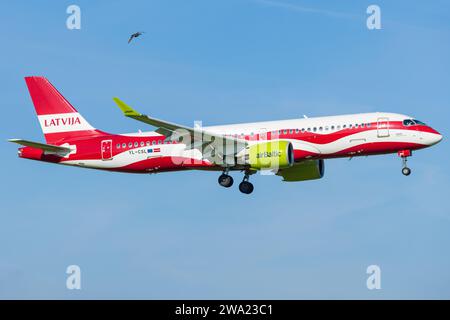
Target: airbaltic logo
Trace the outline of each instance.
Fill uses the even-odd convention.
[[[264,152],[260,152],[256,154],[256,157],[257,159],[262,158],[266,158],[281,157],[282,153],[281,151],[276,150],[274,151]]]
[[[38,116],[42,129],[44,133],[52,133],[73,131],[88,130],[94,129],[87,122],[79,113],[65,113],[61,114],[57,114],[43,115]]]

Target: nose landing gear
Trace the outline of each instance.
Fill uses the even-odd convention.
[[[409,150],[401,150],[403,151],[399,151],[398,154],[402,159],[403,168],[402,169],[402,174],[406,176],[408,176],[411,174],[411,170],[408,166],[407,168],[407,157],[411,156],[412,154],[413,153]]]
[[[406,176],[410,175],[411,173],[411,169],[407,167],[403,167],[405,168],[402,168],[402,174]]]

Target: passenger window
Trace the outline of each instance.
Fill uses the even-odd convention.
[[[134,142],[134,147],[138,147],[138,142]]]
[[[323,129],[323,127],[319,127],[319,131],[322,131]]]
[[[293,134],[293,129],[290,129],[290,134]]]
[[[343,128],[344,129],[346,129],[346,125],[344,123]]]
[[[156,143],[156,141],[154,139],[152,142],[152,145],[155,145]]]
[[[162,144],[162,141],[160,140],[159,139],[158,144]]]
[[[327,126],[325,126],[325,131],[328,131],[329,129],[329,127]]]
[[[122,148],[126,148],[126,143],[122,143]]]
[[[132,142],[129,142],[128,146],[129,146],[130,149],[133,145]]]
[[[331,130],[335,130],[335,126],[333,124],[331,127]]]
[[[298,132],[299,134],[299,129],[298,128],[295,130],[297,134]]]
[[[146,146],[150,146],[150,141],[146,141]]]
[[[314,126],[313,131],[316,132],[317,130],[316,126],[315,128]]]
[[[287,129],[285,129],[283,133],[286,134],[287,134]]]
[[[307,128],[307,131],[310,132],[311,132],[311,128]]]
[[[144,146],[144,142],[142,141],[141,140],[140,146],[143,147]]]
[[[303,129],[302,127],[301,132],[304,133],[305,131],[304,127]]]
[[[367,123],[367,127],[370,127],[371,125],[371,123]]]

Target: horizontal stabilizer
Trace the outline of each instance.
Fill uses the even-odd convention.
[[[16,143],[21,145],[35,148],[43,150],[48,152],[55,153],[67,153],[71,152],[71,149],[67,147],[58,146],[36,142],[26,140],[18,139],[10,139],[7,141],[11,142]]]

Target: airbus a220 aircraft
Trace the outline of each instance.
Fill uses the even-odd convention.
[[[261,170],[267,171],[282,177],[284,181],[302,181],[322,178],[324,174],[324,159],[398,153],[403,162],[402,173],[407,177],[411,172],[406,163],[413,151],[431,146],[442,140],[442,135],[426,124],[412,117],[393,113],[369,113],[311,118],[202,127],[189,127],[158,119],[139,113],[117,98],[113,98],[126,116],[156,127],[156,131],[127,134],[110,134],[94,128],[77,111],[50,83],[46,78],[33,76],[25,78],[46,142],[42,143],[19,139],[8,140],[23,145],[18,151],[19,157],[59,164],[129,173],[156,173],[170,171],[195,169],[221,172],[218,181],[221,186],[229,188],[233,183],[233,178],[229,175],[229,171],[242,171],[244,177],[239,186],[241,193],[250,194],[254,187],[249,181],[249,176]]]

